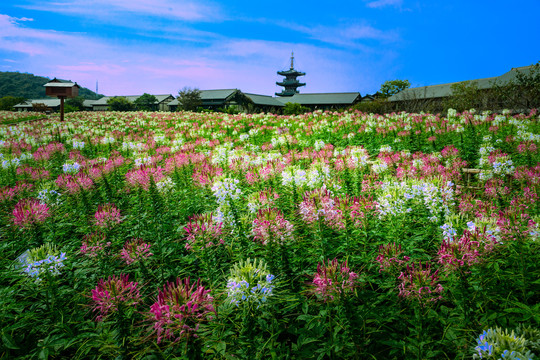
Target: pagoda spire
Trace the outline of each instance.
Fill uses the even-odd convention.
[[[297,78],[299,76],[303,76],[306,74],[303,72],[301,72],[294,69],[294,52],[291,52],[291,58],[290,69],[285,71],[278,71],[277,74],[286,77],[280,82],[276,82],[277,85],[285,87],[280,93],[276,93],[277,96],[292,96],[300,92],[296,88],[307,85],[305,83],[301,83]]]

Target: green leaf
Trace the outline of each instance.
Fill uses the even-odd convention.
[[[6,348],[11,349],[20,349],[20,348],[9,334],[3,333],[2,334],[2,340]]]

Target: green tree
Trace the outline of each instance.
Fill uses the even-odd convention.
[[[303,114],[310,111],[310,108],[302,106],[301,104],[297,103],[287,102],[284,107],[283,110],[283,114],[288,115],[296,115]]]
[[[381,95],[381,97],[385,99],[402,91],[410,87],[411,83],[407,80],[391,80],[385,82],[381,85],[381,89],[379,91]]]
[[[0,99],[0,110],[11,111],[12,111],[14,106],[21,103],[25,101],[24,97],[5,96],[1,98]]]
[[[509,108],[521,111],[534,108],[540,108],[540,61],[529,68],[521,70],[516,69],[516,74],[515,78],[505,83],[495,83],[493,86],[493,91],[498,107],[503,108]]]
[[[109,107],[109,110],[114,111],[131,111],[135,109],[134,104],[127,99],[126,97],[121,96],[118,96],[108,99],[107,103]]]
[[[185,87],[177,93],[179,94],[177,98],[179,102],[179,108],[186,111],[194,111],[202,105],[201,92],[198,88],[193,88]]]
[[[156,110],[157,102],[158,104],[158,99],[153,95],[146,93],[145,93],[139,97],[134,101],[134,105],[136,106],[137,110],[146,111],[152,111]]]
[[[451,96],[449,96],[446,102],[446,108],[452,108],[460,112],[474,108],[474,109],[479,110],[483,108],[483,98],[482,93],[475,81],[464,81],[451,85]]]
[[[70,106],[71,111],[84,111],[84,100],[85,100],[82,96],[78,96],[76,97],[67,99],[65,102],[65,106]],[[67,109],[66,112],[68,112]]]

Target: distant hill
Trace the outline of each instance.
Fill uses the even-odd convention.
[[[6,96],[23,97],[27,99],[35,99],[46,98],[44,84],[51,80],[48,78],[26,73],[12,72],[0,72],[0,98]],[[79,96],[91,100],[95,100],[105,96],[96,93],[86,88],[81,87],[79,90]]]

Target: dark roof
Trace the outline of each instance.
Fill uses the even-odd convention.
[[[239,91],[238,89],[218,89],[214,90],[201,90],[201,100],[205,101],[206,100],[218,100],[222,99],[224,100],[235,94],[235,93]]]
[[[296,94],[292,96],[288,97],[280,97],[275,99],[285,104],[288,102],[294,103],[298,103],[302,105],[348,105],[352,104],[356,101],[361,97],[359,92],[345,92],[343,93],[312,93]]]
[[[93,104],[94,105],[102,106],[106,106],[108,100],[118,96],[105,96],[100,99],[95,101]],[[158,104],[170,97],[174,97],[170,94],[165,94],[163,95],[154,95],[157,99],[157,103],[155,104]],[[142,95],[131,95],[127,96],[121,96],[126,98],[131,102],[133,102]]]
[[[28,100],[22,103],[18,104],[13,107],[18,108],[31,108],[34,106],[31,104],[36,104],[40,103],[44,104],[48,107],[55,107],[60,106],[60,99],[56,98],[52,98],[54,99],[36,99]],[[94,103],[97,100],[89,100],[85,99],[83,103],[84,107],[91,107]]]
[[[261,105],[270,106],[283,107],[284,103],[281,102],[277,99],[273,97],[265,95],[261,95],[248,93],[244,93],[247,97],[251,99],[255,105]]]
[[[387,100],[391,101],[397,101],[446,97],[452,95],[452,85],[461,83],[459,82],[454,82],[452,83],[442,84],[427,86],[406,89],[392,96]],[[531,71],[531,66],[527,66],[525,67],[513,68],[509,71],[501,76],[471,80],[469,81],[472,83],[476,83],[478,89],[487,89],[492,88],[495,83],[502,84],[515,79],[518,71],[526,74]]]

